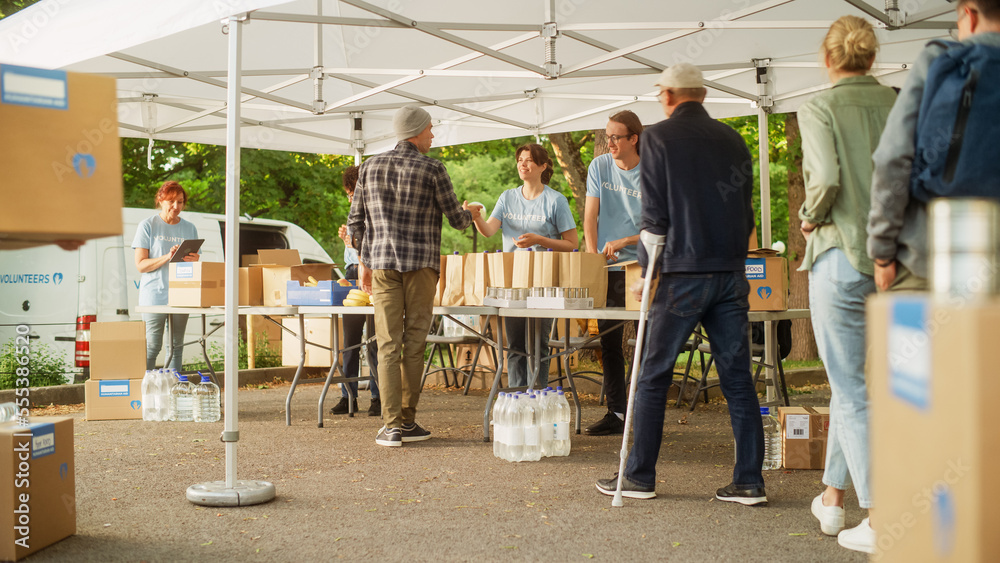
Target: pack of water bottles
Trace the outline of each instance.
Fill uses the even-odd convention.
[[[493,407],[492,414],[494,455],[509,462],[536,461],[543,457],[556,456],[568,456],[571,448],[570,439],[571,409],[561,387],[554,389],[550,387],[545,390],[513,393],[500,393]]]
[[[221,398],[219,389],[208,376],[200,374],[200,381],[196,384],[189,382],[187,376],[179,374],[175,369],[146,370],[142,383],[142,400],[143,420],[152,421],[181,421],[212,422],[219,421],[221,414]]]

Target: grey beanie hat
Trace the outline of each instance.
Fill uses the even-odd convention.
[[[427,126],[431,124],[431,116],[426,110],[414,105],[408,105],[398,109],[393,118],[393,127],[397,140],[405,140],[419,135]]]

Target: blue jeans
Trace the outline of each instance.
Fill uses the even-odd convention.
[[[743,272],[723,272],[707,274],[663,274],[650,310],[647,335],[634,404],[634,443],[627,461],[625,477],[640,485],[654,488],[656,481],[655,468],[661,446],[667,394],[672,382],[674,362],[699,321],[703,324],[711,344],[720,379],[721,389],[728,403],[732,428],[736,443],[736,462],[733,473],[733,484],[740,489],[763,487],[762,467],[764,455],[764,437],[758,399],[751,372],[748,336],[748,301],[749,285]]]
[[[845,491],[853,481],[861,508],[871,508],[870,481],[868,410],[865,376],[865,301],[876,289],[873,278],[855,270],[840,249],[832,248],[819,256],[813,264],[809,277],[810,306],[816,343],[826,370],[831,389],[830,420],[823,484]]]
[[[505,318],[504,325],[509,351],[507,357],[508,387],[515,387],[528,386],[528,375],[526,351],[527,327],[528,322],[534,323],[536,319],[528,318]],[[541,355],[545,356],[551,353],[548,345],[553,319],[541,319],[540,326]],[[538,390],[547,386],[549,370],[549,359],[545,359],[540,362],[539,371],[534,387]]]
[[[151,370],[156,368],[156,359],[162,347],[164,328],[167,323],[168,314],[158,313],[144,313],[142,317],[146,327],[146,369]],[[171,356],[169,365],[165,367],[181,371],[183,360],[183,348],[185,332],[189,314],[170,314],[170,341],[167,355]]]
[[[344,341],[345,347],[356,345],[362,341],[366,321],[370,333],[374,334],[375,328],[374,315],[343,315]],[[373,340],[365,346],[369,370],[369,388],[373,400],[379,399],[379,391],[377,383],[378,353],[377,341]],[[343,351],[343,359],[342,370],[345,377],[359,377],[360,369],[360,348]],[[341,386],[342,397],[348,397],[347,388],[351,389],[351,396],[357,397],[358,384],[354,381]]]

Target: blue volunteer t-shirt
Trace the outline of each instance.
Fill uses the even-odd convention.
[[[149,250],[149,258],[157,258],[169,253],[171,248],[187,239],[199,239],[197,229],[193,224],[183,219],[176,225],[170,225],[163,221],[159,213],[142,221],[138,226],[132,245],[133,249],[144,248]],[[138,306],[167,305],[168,299],[169,263],[154,271],[143,273],[140,281]]]
[[[587,196],[601,199],[598,220],[598,253],[603,250],[607,242],[639,234],[640,228],[642,205],[640,186],[640,167],[637,166],[631,170],[623,170],[616,165],[610,153],[606,153],[593,159],[588,169],[587,186]],[[619,250],[618,263],[637,259],[637,245],[629,245]]]
[[[546,186],[538,197],[531,201],[523,197],[521,186],[503,192],[498,200],[490,218],[497,218],[501,223],[503,246],[504,251],[509,252],[519,249],[513,240],[526,233],[532,233],[560,241],[562,232],[577,228],[566,197],[560,193]],[[540,245],[535,245],[534,250],[544,250]]]

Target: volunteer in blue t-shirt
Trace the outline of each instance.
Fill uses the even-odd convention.
[[[575,222],[566,197],[546,185],[553,173],[553,163],[546,150],[539,144],[526,144],[518,148],[515,154],[519,176],[524,184],[517,188],[507,190],[502,193],[489,219],[476,218],[475,224],[478,231],[487,238],[502,228],[503,248],[505,252],[532,250],[572,251],[578,248],[578,236]],[[508,384],[512,387],[526,386],[528,382],[526,351],[526,330],[528,318],[506,318],[505,331],[510,351],[508,355]],[[553,319],[543,319],[541,323],[541,350],[548,350],[548,338]],[[548,360],[544,360],[539,367],[537,387],[545,387],[548,379]]]
[[[609,265],[636,259],[642,200],[640,189],[639,154],[640,138],[643,128],[639,119],[633,112],[625,110],[611,116],[605,130],[608,141],[609,153],[595,157],[588,169],[584,224],[585,245],[587,252],[603,252]],[[601,337],[602,357],[605,393],[607,397],[608,413],[599,421],[584,430],[589,435],[622,434],[627,401],[625,386],[624,329],[608,330],[620,321],[598,321]],[[625,271],[615,266],[608,271],[607,307],[624,307],[626,295]]]
[[[141,274],[138,305],[143,306],[168,305],[168,291],[169,263],[179,245],[185,240],[199,238],[196,227],[191,223],[179,217],[186,204],[187,198],[186,192],[177,181],[167,181],[159,189],[155,198],[159,213],[139,223],[132,245],[137,269]],[[164,328],[168,315],[160,313],[143,313],[143,319],[146,324],[146,369],[154,369],[157,356],[162,346]],[[168,367],[180,371],[183,359],[183,344],[188,314],[170,314],[170,361]],[[187,262],[199,261],[199,255],[192,253],[182,259]]]

